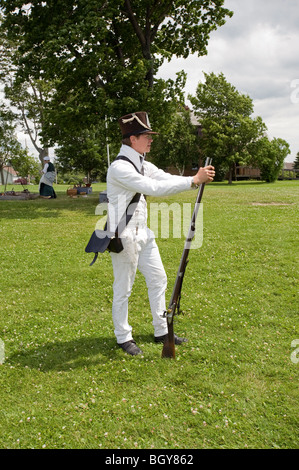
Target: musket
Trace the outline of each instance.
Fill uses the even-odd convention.
[[[188,260],[189,252],[192,240],[194,237],[196,220],[200,205],[205,185],[205,183],[201,183],[199,187],[195,204],[187,236],[185,241],[184,248],[172,293],[168,308],[165,314],[167,321],[168,332],[163,345],[162,358],[175,358],[174,324],[173,324],[175,315],[180,313],[180,304],[182,284]],[[211,164],[212,160],[211,158],[207,158],[205,163],[205,167]]]

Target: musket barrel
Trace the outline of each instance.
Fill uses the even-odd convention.
[[[168,334],[163,346],[162,357],[175,358],[174,335],[173,324],[173,317],[178,306],[183,279],[188,259],[187,259],[190,249],[191,243],[193,239],[196,226],[195,224],[203,193],[205,183],[202,183],[199,188],[188,233],[185,241],[183,253],[181,257],[179,268],[177,274],[168,309],[166,313],[168,328]],[[211,165],[212,159],[208,157],[205,162],[205,166]]]

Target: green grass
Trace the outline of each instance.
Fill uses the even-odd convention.
[[[99,192],[105,185],[94,185],[92,195],[72,200],[66,196],[66,186],[56,186],[57,200],[0,201],[0,264],[1,274],[0,297],[0,337],[5,346],[5,361],[0,367],[0,447],[12,449],[41,448],[139,449],[298,448],[298,364],[291,360],[292,341],[298,338],[298,182],[282,181],[274,184],[247,182],[228,184],[214,183],[206,187],[204,195],[204,238],[202,248],[191,250],[184,282],[181,304],[184,314],[175,318],[175,329],[178,334],[187,336],[190,341],[176,348],[176,360],[161,359],[161,345],[153,343],[151,318],[144,279],[138,272],[130,302],[130,319],[137,343],[144,351],[144,356],[130,357],[116,346],[111,316],[113,274],[109,254],[104,253],[93,267],[89,266],[92,256],[85,253],[84,249],[98,218],[95,213]],[[157,239],[168,278],[167,302],[170,296],[183,248],[183,239]],[[194,203],[195,191],[163,199],[167,202]],[[148,202],[162,202],[150,197]]]

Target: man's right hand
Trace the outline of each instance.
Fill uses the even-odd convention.
[[[193,176],[193,180],[194,184],[199,185],[203,183],[207,183],[212,182],[215,176],[215,168],[211,165],[209,165],[205,167],[201,167],[198,171],[197,174]]]

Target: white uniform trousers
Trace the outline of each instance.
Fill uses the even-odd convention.
[[[167,283],[167,279],[158,248],[154,238],[153,232],[147,227],[135,229],[128,226],[121,236],[124,248],[123,252],[117,253],[111,253],[114,277],[112,314],[114,326],[114,331],[118,344],[121,344],[132,339],[132,328],[129,324],[128,319],[128,302],[132,289],[137,269],[144,275],[146,281],[151,311],[153,319],[154,333],[155,336],[161,336],[167,334],[167,323],[163,315],[166,309],[165,304],[165,294]]]

